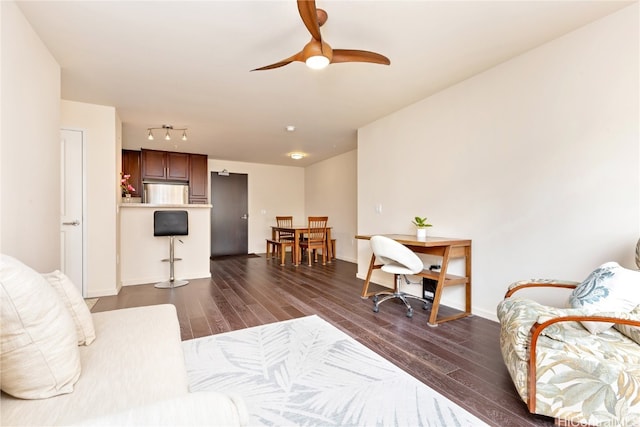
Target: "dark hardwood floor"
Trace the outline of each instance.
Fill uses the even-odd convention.
[[[372,312],[372,302],[359,297],[363,281],[355,277],[357,268],[355,264],[338,260],[324,266],[317,264],[312,267],[287,265],[282,268],[276,260],[247,256],[211,261],[211,279],[191,280],[187,286],[174,289],[157,289],[150,285],[123,287],[118,296],[100,298],[93,308],[93,312],[164,303],[176,305],[183,340],[314,314],[318,315],[489,424],[495,426],[552,426],[553,419],[529,414],[514,388],[503,362],[499,347],[499,325],[495,322],[475,316],[444,323],[436,327],[427,326],[428,312],[422,310],[420,304],[414,301],[414,317],[406,318],[404,305],[391,301],[383,303],[378,314]],[[441,307],[441,314],[451,313],[452,309]]]

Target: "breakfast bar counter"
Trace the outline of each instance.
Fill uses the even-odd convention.
[[[162,282],[168,280],[170,275],[168,262],[161,261],[169,257],[169,237],[154,237],[154,212],[158,210],[184,210],[188,212],[188,224],[189,234],[185,236],[177,236],[175,240],[175,256],[182,259],[175,262],[175,279],[189,279],[210,277],[209,263],[210,251],[210,213],[212,205],[208,204],[169,205],[164,204],[122,203],[120,207],[120,281],[122,286]]]

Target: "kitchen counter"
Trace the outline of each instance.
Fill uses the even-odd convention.
[[[161,260],[169,258],[169,237],[155,237],[153,223],[154,212],[158,210],[186,210],[188,214],[188,223],[189,236],[176,236],[174,245],[176,258],[183,259],[175,262],[175,280],[210,277],[210,212],[212,205],[208,204],[168,205],[160,205],[136,203],[122,203],[120,207],[120,280],[122,286],[155,283],[169,280],[169,263]]]
[[[159,209],[172,208],[207,208],[209,209],[213,206],[210,204],[157,204],[135,203],[123,203],[119,205],[122,208],[153,208],[157,210]]]

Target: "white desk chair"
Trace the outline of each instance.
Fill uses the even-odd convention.
[[[384,291],[375,294],[373,298],[374,305],[373,310],[376,314],[379,310],[379,305],[383,302],[390,299],[397,298],[401,300],[407,307],[407,317],[411,318],[413,314],[413,310],[406,298],[411,298],[422,301],[424,310],[429,307],[429,301],[423,298],[406,293],[400,291],[401,276],[404,276],[408,284],[409,282],[405,275],[417,274],[423,270],[424,265],[420,258],[412,251],[408,248],[392,239],[380,235],[372,236],[370,240],[370,245],[375,256],[383,265],[379,268],[388,273],[394,274],[394,287],[393,291]],[[386,296],[379,298],[382,295]]]

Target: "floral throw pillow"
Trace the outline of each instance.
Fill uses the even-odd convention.
[[[573,290],[568,301],[571,307],[584,309],[588,313],[611,312],[631,312],[640,302],[640,271],[635,271],[623,268],[617,262],[609,262],[602,265],[595,270],[580,284]],[[594,335],[610,328],[613,323],[581,321],[581,324]]]
[[[616,324],[614,327],[619,331],[640,345],[640,327],[622,324]],[[640,321],[640,304],[630,313],[632,319]]]

